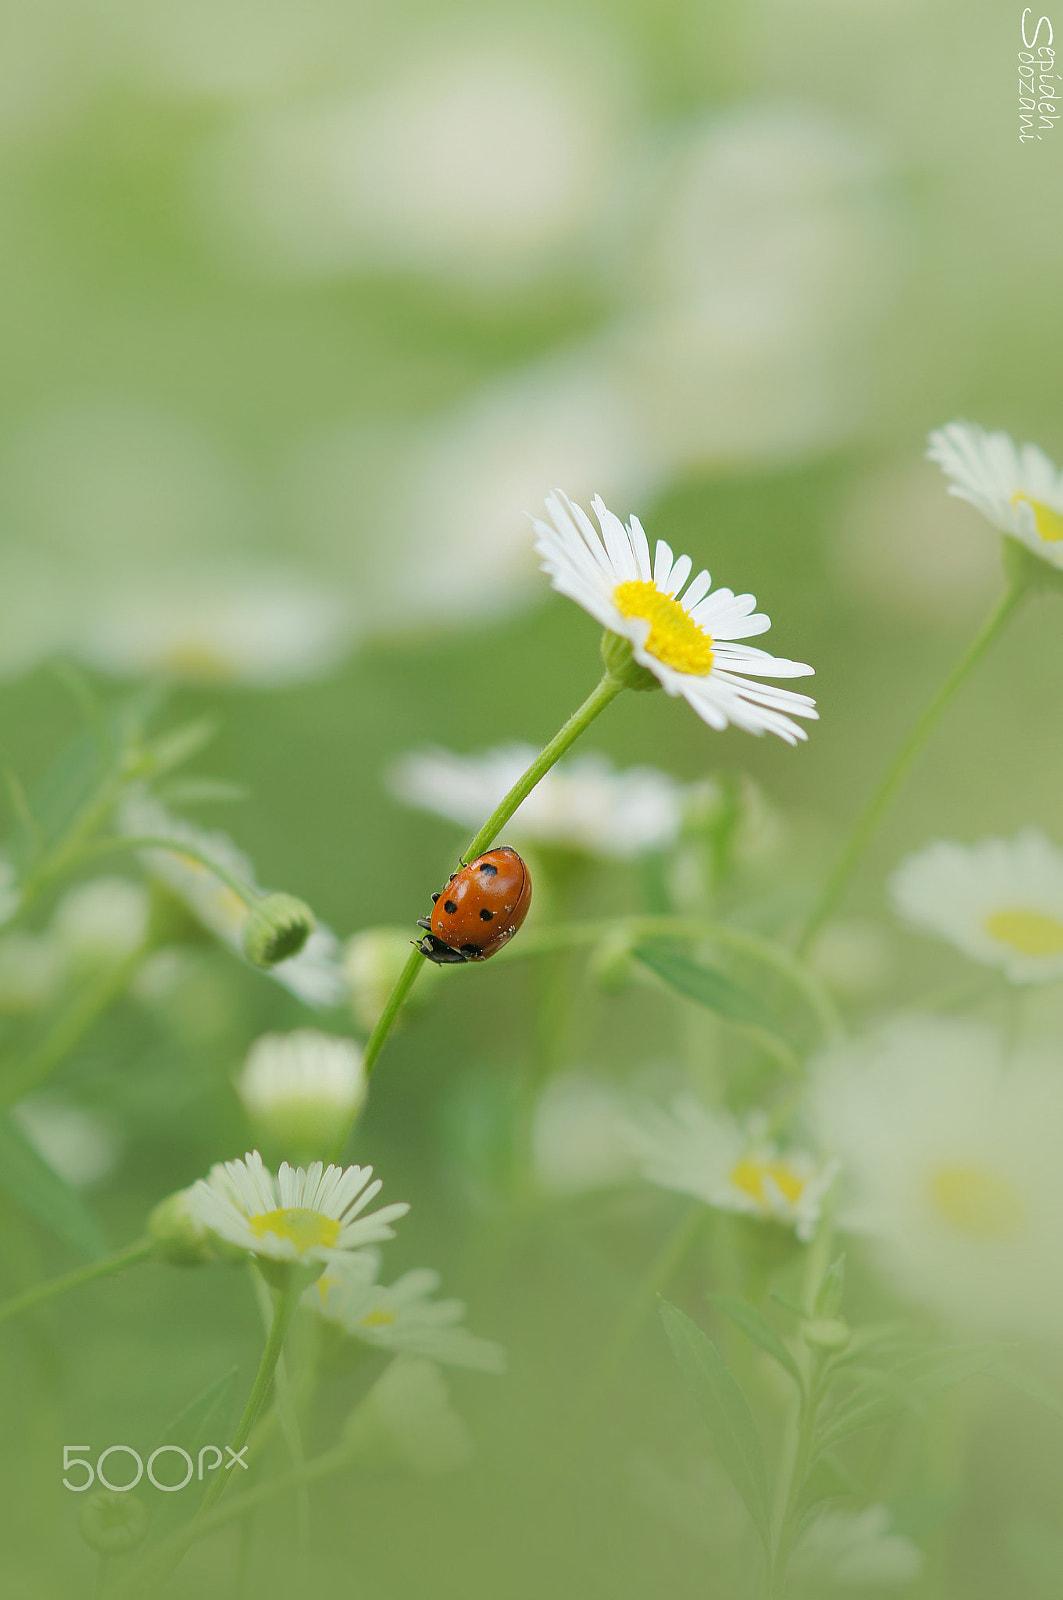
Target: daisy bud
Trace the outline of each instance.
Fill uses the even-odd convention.
[[[105,1557],[129,1552],[142,1542],[148,1530],[149,1514],[143,1501],[131,1493],[120,1491],[94,1490],[82,1503],[79,1509],[78,1524],[81,1534],[87,1545]]]
[[[185,1189],[175,1192],[157,1204],[149,1214],[146,1227],[158,1257],[174,1265],[189,1266],[204,1264],[215,1259],[214,1241],[207,1229],[195,1216],[189,1206],[189,1190]]]
[[[300,952],[316,925],[313,913],[305,903],[293,896],[282,893],[273,893],[263,897],[252,905],[243,924],[241,939],[244,953],[253,966],[270,968]]]
[[[353,1015],[359,1027],[370,1033],[381,1015],[387,1000],[409,957],[411,942],[409,928],[378,927],[365,930],[351,937],[345,947],[343,961]],[[419,985],[404,1008],[407,1012],[424,1004],[441,977],[441,968],[425,962]]]
[[[283,1035],[265,1035],[253,1045],[235,1087],[246,1113],[265,1143],[290,1156],[313,1158],[333,1149],[353,1120],[366,1095],[367,1085],[362,1063],[362,1053],[354,1041],[306,1029]]]
[[[807,1345],[826,1354],[836,1354],[847,1348],[852,1334],[847,1324],[839,1319],[822,1319],[802,1324],[801,1335]]]

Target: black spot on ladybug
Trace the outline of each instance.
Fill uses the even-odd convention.
[[[457,907],[456,903],[450,900],[444,901],[444,909],[447,913],[452,915],[457,911]]]
[[[494,864],[487,862],[482,862],[479,868],[480,872],[491,877],[496,876],[498,869]]]
[[[480,917],[482,921],[489,921],[493,919],[494,913],[490,910],[484,907],[480,912]]]

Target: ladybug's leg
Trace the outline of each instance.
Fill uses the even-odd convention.
[[[436,964],[445,964],[462,963],[467,959],[460,952],[444,944],[435,936],[429,932],[416,946],[425,957]]]
[[[431,932],[431,925],[429,920],[425,918],[417,919],[417,925],[428,932]]]

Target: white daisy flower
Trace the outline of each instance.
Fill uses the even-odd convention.
[[[1020,1332],[1058,1332],[1063,1324],[1063,1281],[1053,1268],[1063,1221],[1063,1164],[1060,1160],[1060,1130],[1063,1125],[1063,1062],[1029,1050],[1008,1061],[996,1033],[981,1024],[942,1019],[914,1018],[897,1021],[862,1041],[837,1047],[812,1063],[809,1113],[819,1142],[842,1160],[841,1224],[869,1234],[880,1265],[903,1292],[963,1326]]]
[[[191,1191],[190,1208],[194,1216],[213,1233],[248,1252],[281,1261],[330,1262],[343,1253],[395,1236],[389,1224],[409,1211],[407,1203],[393,1203],[365,1216],[359,1215],[382,1188],[381,1179],[370,1181],[373,1168],[352,1166],[345,1169],[315,1161],[306,1169],[283,1163],[276,1177],[265,1167],[257,1150],[240,1159],[213,1166],[207,1179],[198,1180]]]
[[[837,1171],[837,1163],[825,1163],[800,1150],[779,1151],[754,1119],[744,1128],[726,1113],[710,1113],[690,1095],[676,1096],[669,1112],[648,1104],[638,1111],[638,1121],[629,1122],[629,1139],[646,1179],[665,1188],[689,1194],[714,1207],[793,1227],[799,1239],[807,1242],[815,1232],[825,1198]]]
[[[143,792],[130,795],[119,810],[116,825],[124,835],[173,839],[174,849],[145,849],[139,853],[147,872],[169,889],[204,927],[244,958],[242,938],[249,908],[239,895],[198,860],[181,854],[181,843],[191,845],[260,894],[251,862],[223,832],[202,830],[170,813],[165,806]],[[346,994],[346,981],[339,958],[339,941],[331,930],[319,922],[299,953],[268,968],[268,974],[309,1005],[322,1009],[339,1004]]]
[[[428,1476],[442,1475],[466,1465],[475,1451],[470,1431],[451,1403],[446,1383],[438,1366],[424,1358],[404,1355],[392,1360],[363,1401],[352,1414],[344,1431],[346,1444],[353,1455],[388,1460],[405,1471]]]
[[[59,902],[53,915],[51,927],[60,944],[74,965],[84,968],[120,963],[130,957],[146,943],[150,910],[148,893],[144,886],[122,878],[106,877],[79,884],[67,892]]]
[[[1012,983],[1046,982],[1063,976],[1063,853],[1040,831],[1030,828],[1011,839],[987,838],[970,847],[951,841],[936,841],[903,861],[891,876],[889,888],[893,909],[907,921],[942,937],[974,960],[1001,968]]]
[[[258,1039],[252,1046],[236,1084],[237,1093],[252,1123],[274,1143],[299,1152],[332,1148],[341,1132],[349,1127],[369,1088],[363,1068],[362,1052],[354,1041],[306,1029],[283,1035],[269,1034]]]
[[[359,1341],[398,1354],[423,1357],[440,1364],[498,1373],[506,1369],[506,1355],[501,1345],[476,1337],[460,1325],[467,1311],[463,1302],[456,1299],[432,1300],[441,1283],[439,1273],[429,1269],[415,1269],[404,1274],[388,1287],[377,1281],[382,1261],[378,1249],[364,1249],[336,1263],[305,1292],[303,1303]]]
[[[792,744],[808,735],[791,717],[818,718],[812,698],[793,691],[752,682],[745,676],[787,678],[811,675],[815,669],[734,641],[760,634],[770,627],[769,617],[755,613],[756,598],[722,589],[711,592],[711,578],[704,569],[689,582],[693,562],[686,554],[676,559],[666,541],[658,540],[652,565],[646,534],[634,515],[627,527],[595,496],[593,506],[601,528],[600,536],[584,511],[557,490],[546,501],[550,522],[535,519],[536,546],[555,589],[576,601],[606,629],[630,641],[635,661],[654,675],[669,695],[682,695],[704,721],[719,731],[731,724],[758,735],[769,730]]]
[[[681,824],[686,790],[667,774],[646,767],[618,771],[605,755],[586,752],[553,767],[518,808],[507,827],[518,840],[616,858],[629,858],[674,844]],[[443,816],[465,827],[474,828],[490,813],[540,752],[530,745],[512,744],[464,757],[436,747],[402,756],[389,770],[385,778],[391,792],[406,803]]]
[[[957,421],[931,434],[928,454],[952,481],[949,493],[973,504],[999,531],[1016,538],[1051,565],[1063,567],[1063,475],[1037,446],[1028,442],[1019,447],[1002,431],[987,433],[978,425]]]

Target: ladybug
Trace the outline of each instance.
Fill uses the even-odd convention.
[[[445,889],[431,897],[435,903],[430,919],[418,919],[418,926],[427,931],[418,946],[422,954],[437,964],[486,960],[508,943],[522,925],[531,902],[532,888],[529,871],[517,851],[502,845],[485,853],[452,874]]]

